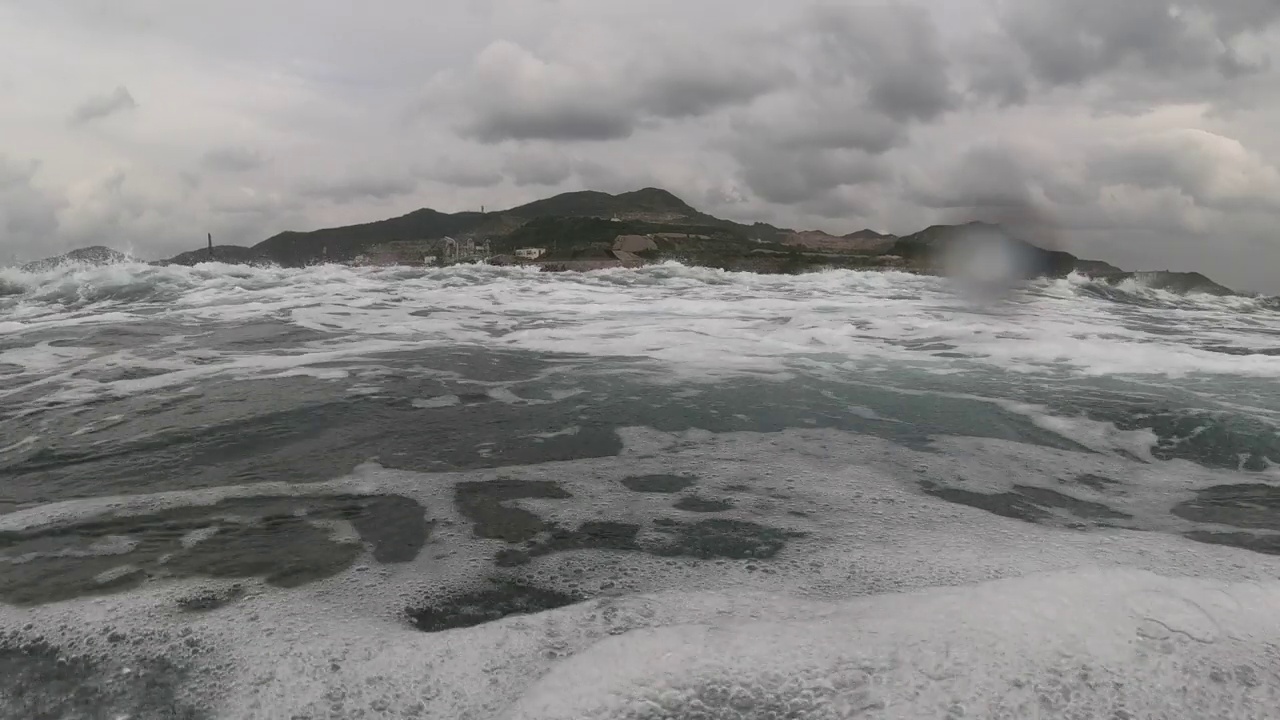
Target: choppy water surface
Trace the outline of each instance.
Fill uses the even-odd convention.
[[[1037,282],[993,304],[971,304],[938,278],[841,271],[783,278],[668,266],[577,275],[481,267],[442,270],[230,267],[162,268],[130,264],[29,274],[0,269],[0,717],[411,718],[1265,718],[1280,706],[1280,318],[1271,300],[1172,295],[1131,284],[1109,287],[1078,279]]]

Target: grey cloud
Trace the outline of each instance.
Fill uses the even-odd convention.
[[[432,179],[463,188],[486,188],[495,186],[502,182],[503,176],[499,172],[477,168],[456,167],[442,170],[433,174]]]
[[[66,204],[65,198],[42,190],[33,184],[38,163],[19,163],[0,154],[0,254],[0,261],[8,261],[10,253],[29,258],[46,250],[56,250],[57,233],[59,225],[58,213]]]
[[[983,145],[971,149],[964,153],[954,165],[941,173],[929,173],[923,177],[917,177],[908,189],[913,201],[932,209],[985,209],[1023,207],[1032,202],[1032,189],[1033,177],[1020,157],[1011,149],[998,145]]]
[[[1216,62],[1219,73],[1228,80],[1236,80],[1250,76],[1269,73],[1273,68],[1273,59],[1269,56],[1262,56],[1248,57],[1235,47],[1228,46],[1218,58]]]
[[[206,232],[210,232],[219,244],[253,244],[287,227],[298,227],[302,215],[294,211],[302,204],[294,196],[282,198],[276,193],[250,191],[209,184],[196,203],[181,196],[156,196],[141,182],[135,183],[127,173],[116,172],[81,193],[77,203],[64,209],[59,215],[60,223],[56,237],[60,253],[72,247],[103,244],[144,257],[164,257],[204,245]],[[307,214],[314,216],[313,206]]]
[[[622,108],[603,106],[583,98],[577,101],[569,100],[563,103],[554,100],[515,107],[489,107],[481,110],[478,117],[463,130],[466,135],[483,143],[497,143],[506,140],[597,141],[624,139],[634,132],[635,120]]]
[[[863,85],[871,108],[899,121],[934,119],[957,105],[957,97],[948,77],[950,61],[943,51],[938,30],[931,16],[923,8],[906,5],[823,7],[815,11],[812,21],[819,53],[812,58],[818,65],[816,76],[832,82]]]
[[[286,206],[297,207],[297,203],[287,204],[282,202],[278,196],[246,190],[241,190],[236,192],[218,194],[210,197],[208,205],[209,209],[216,213],[224,213],[233,215],[248,214],[265,214]]]
[[[658,187],[664,184],[642,165],[625,165],[585,160],[575,163],[575,171],[585,188],[613,193],[627,192],[646,187]]]
[[[477,158],[466,159],[450,155],[443,155],[431,162],[418,167],[415,172],[416,176],[460,188],[490,188],[503,182],[503,175],[486,162],[482,162]]]
[[[1209,13],[1215,28],[1221,35],[1232,36],[1268,27],[1280,20],[1280,5],[1272,0],[1197,0],[1193,0],[1191,4]]]
[[[236,146],[224,146],[209,150],[201,157],[201,165],[206,169],[217,172],[240,173],[254,170],[263,167],[267,161],[261,152],[253,148]]]
[[[539,185],[548,186],[556,186],[568,180],[574,172],[573,161],[565,155],[553,152],[520,151],[508,155],[504,164],[504,169],[517,186]]]
[[[789,127],[783,127],[776,134],[776,138],[784,147],[835,150],[847,150],[854,149],[873,154],[882,154],[903,144],[907,139],[907,130],[902,124],[885,117],[855,111],[842,113],[838,107],[815,108],[812,115],[799,120]]]
[[[903,123],[885,115],[867,110],[860,102],[844,93],[825,91],[813,91],[802,97],[782,96],[731,119],[730,127],[738,137],[740,147],[770,146],[790,150],[858,150],[873,154],[882,154],[905,143],[910,129]]]
[[[843,226],[848,226],[853,219],[867,216],[870,206],[866,197],[859,194],[849,192],[849,188],[834,188],[802,202],[799,207],[802,212],[825,219],[841,221]]]
[[[736,57],[727,62],[723,58],[690,56],[666,56],[661,66],[651,71],[634,100],[636,108],[658,117],[671,119],[703,116],[722,108],[744,104],[794,79],[793,75],[784,68],[773,66],[768,61],[757,59],[748,65]]]
[[[109,94],[90,97],[74,109],[70,116],[71,124],[82,124],[92,121],[105,118],[114,114],[132,109],[139,106],[125,86],[119,86]]]
[[[1022,58],[1003,37],[987,34],[978,38],[965,50],[962,65],[967,78],[966,92],[969,96],[993,101],[1000,107],[1019,105],[1028,101],[1032,91],[1029,73]]]
[[[716,57],[678,51],[638,52],[638,57],[623,61],[593,57],[546,59],[512,42],[497,42],[484,49],[469,74],[460,79],[454,89],[470,116],[461,127],[462,134],[485,144],[510,140],[593,141],[619,140],[630,137],[640,125],[653,120],[672,120],[702,117],[722,108],[746,103],[780,85],[789,75],[783,70],[766,62],[731,62]]]
[[[844,98],[819,94],[805,99],[781,100],[778,105],[735,120],[731,125],[736,137],[727,147],[738,166],[742,183],[760,198],[772,203],[798,204],[840,186],[887,180],[889,173],[888,165],[876,158],[906,142],[908,135],[904,124],[884,115],[872,113]]]
[[[74,206],[63,216],[58,235],[65,244],[71,246],[97,244],[112,246],[122,250],[132,250],[138,241],[157,241],[175,232],[183,232],[177,218],[178,210],[172,203],[133,191],[129,186],[127,172],[117,170],[99,182]]]
[[[803,203],[841,186],[881,182],[891,178],[890,167],[881,160],[860,151],[824,151],[782,152],[766,147],[747,148],[737,155],[741,168],[742,181],[757,195],[768,202],[783,204]]]
[[[1049,247],[1058,247],[1132,268],[1200,270],[1231,284],[1259,290],[1268,281],[1264,273],[1250,272],[1218,250],[1208,254],[1207,248],[1239,248],[1251,243],[1254,258],[1275,252],[1256,242],[1265,236],[1267,223],[1280,223],[1280,170],[1234,140],[1198,130],[1172,130],[1064,147],[1049,145],[1028,148],[1005,142],[980,143],[941,167],[926,165],[909,170],[903,197],[916,206],[932,209],[937,222],[991,221],[1012,227],[1017,234]]]
[[[1250,152],[1235,140],[1203,131],[1183,130],[1137,139],[1110,147],[1090,163],[1092,179],[1100,184],[1124,184],[1147,189],[1173,189],[1192,199],[1197,205],[1223,211],[1244,211],[1255,210],[1280,212],[1280,169]]]
[[[777,93],[736,114],[730,125],[737,137],[729,149],[741,168],[741,179],[759,198],[773,203],[797,205],[801,211],[827,218],[857,209],[838,188],[888,180],[887,165],[872,158],[907,144],[913,123],[935,121],[959,103],[949,77],[950,62],[942,50],[941,40],[932,18],[922,9],[908,6],[822,6],[810,12],[798,26],[787,30],[806,65],[804,80],[787,92]]]
[[[418,186],[417,181],[408,177],[389,175],[382,176],[369,174],[345,177],[304,183],[298,188],[298,192],[307,197],[339,203],[347,203],[362,200],[384,200],[414,192]]]
[[[1242,35],[1260,30],[1280,19],[1280,4],[1263,0],[1192,0],[1175,6],[1166,0],[1129,0],[1121,3],[1108,0],[1024,0],[1009,4],[1001,22],[1008,35],[1028,60],[1035,76],[1051,85],[1076,84],[1110,71],[1135,66],[1152,75],[1181,76],[1193,71],[1216,70],[1232,76],[1265,69],[1265,63],[1240,59],[1231,44]]]
[[[984,216],[1037,207],[1054,207],[1071,211],[1098,201],[1097,185],[1089,181],[1086,164],[1077,157],[1086,150],[1052,146],[1051,151],[1042,146],[1028,147],[1006,141],[992,141],[977,144],[966,149],[949,162],[926,169],[913,168],[903,190],[911,202],[931,209],[981,212]]]

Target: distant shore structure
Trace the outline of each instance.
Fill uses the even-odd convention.
[[[528,260],[535,260],[546,254],[546,248],[538,248],[530,247],[528,248],[520,248],[514,251],[515,257]]]

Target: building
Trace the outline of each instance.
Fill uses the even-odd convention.
[[[443,263],[448,264],[459,262],[472,262],[484,259],[492,255],[490,241],[487,237],[478,242],[474,237],[465,237],[458,239],[446,236],[440,241],[443,249]]]
[[[516,256],[516,257],[527,260],[535,260],[546,254],[546,248],[521,248],[514,251]]]

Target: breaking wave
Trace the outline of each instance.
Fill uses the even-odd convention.
[[[445,282],[465,283],[536,274],[534,269],[464,265],[441,269],[403,267],[357,268],[339,265],[315,265],[303,268],[215,263],[201,263],[194,266],[156,265],[130,260],[113,263],[66,262],[37,272],[25,272],[17,268],[0,268],[0,296],[20,296],[26,301],[81,307],[101,302],[166,302],[187,293],[216,289],[260,290],[276,285],[340,278],[392,281],[432,278]],[[685,265],[672,261],[638,270],[610,269],[572,275],[585,285],[615,285],[625,287],[689,283],[701,285],[754,287],[788,284],[798,288],[831,286],[833,277],[853,288],[883,286],[886,281],[899,283],[917,276],[894,272],[831,270],[797,276],[772,276]],[[1192,303],[1235,308],[1280,310],[1280,297],[1221,296],[1190,289],[1184,292],[1175,291],[1154,277],[1160,273],[1139,273],[1117,280],[1074,274],[1063,280],[1032,281],[1028,288],[1067,288],[1081,297],[1148,307]],[[928,278],[940,286],[945,281]]]
[[[668,263],[637,270],[614,269],[587,273],[541,273],[534,269],[469,265],[446,268],[256,267],[210,263],[187,267],[128,263],[102,266],[67,266],[40,273],[0,270],[0,305],[7,333],[67,323],[108,323],[162,317],[178,323],[278,321],[316,332],[428,344],[459,343],[513,349],[647,358],[692,373],[784,372],[790,363],[819,361],[834,369],[847,361],[930,363],[940,372],[968,362],[1022,373],[1064,370],[1089,375],[1124,373],[1178,377],[1202,373],[1255,377],[1280,375],[1277,361],[1268,354],[1280,344],[1276,299],[1174,294],[1131,279],[1114,284],[1078,276],[1033,282],[998,302],[976,303],[946,279],[893,272],[828,271],[795,276],[740,273]]]

